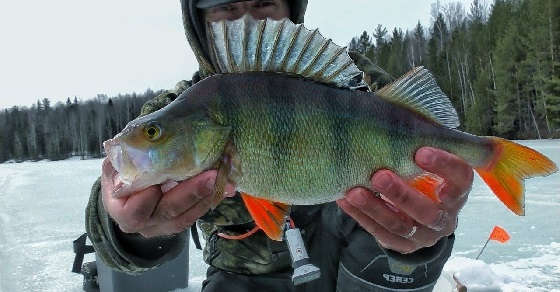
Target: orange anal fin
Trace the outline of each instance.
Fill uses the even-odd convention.
[[[290,209],[289,205],[277,202],[273,202],[268,200],[257,198],[245,193],[241,193],[242,198],[250,214],[255,221],[256,225],[262,229],[266,234],[270,238],[277,241],[281,241],[283,236],[283,229],[286,217],[289,215]]]
[[[431,199],[435,202],[441,202],[437,194],[439,188],[443,182],[443,179],[436,175],[429,173],[424,173],[414,178],[409,183],[409,185],[416,189]]]
[[[475,169],[478,173],[499,199],[511,210],[518,215],[524,215],[524,179],[539,176],[545,176],[553,173],[558,170],[557,166],[549,159],[540,153],[532,149],[508,140],[494,137],[487,137],[493,141],[494,149],[494,155],[491,160],[487,165]]]

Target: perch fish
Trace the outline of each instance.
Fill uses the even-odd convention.
[[[281,240],[284,221],[291,205],[321,204],[342,198],[346,191],[355,186],[369,187],[370,176],[378,169],[390,169],[434,200],[439,200],[433,192],[442,180],[423,171],[414,164],[414,154],[420,147],[429,146],[445,150],[461,157],[473,167],[501,201],[516,214],[524,215],[524,179],[551,174],[558,170],[554,163],[536,151],[511,141],[495,137],[480,137],[456,130],[459,124],[457,115],[450,101],[437,85],[431,73],[422,68],[416,68],[393,83],[373,93],[356,89],[356,81],[361,73],[348,56],[345,49],[337,46],[317,32],[284,20],[256,20],[246,16],[237,20],[212,23],[208,26],[209,44],[218,72],[194,85],[163,109],[130,122],[122,132],[103,144],[109,159],[119,174],[122,184],[116,195],[172,180],[181,181],[209,169],[218,169],[215,191],[216,203],[221,198],[226,183],[235,184],[257,225],[272,239]]]

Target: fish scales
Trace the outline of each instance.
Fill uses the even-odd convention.
[[[413,163],[414,152],[422,146],[432,146],[445,149],[463,156],[474,163],[482,163],[492,150],[480,146],[485,144],[484,139],[440,126],[411,111],[364,92],[343,90],[301,79],[273,73],[246,73],[216,76],[205,81],[203,92],[213,92],[209,96],[199,92],[197,85],[187,92],[183,99],[208,99],[208,104],[214,104],[213,112],[223,116],[222,125],[232,128],[231,136],[241,164],[242,177],[237,183],[239,190],[275,201],[297,204],[317,204],[340,198],[350,187],[358,185],[368,186],[370,175],[377,169],[388,168],[405,177],[410,177],[421,172]]]

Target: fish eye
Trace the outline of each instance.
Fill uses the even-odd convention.
[[[144,128],[144,134],[147,139],[151,141],[155,141],[159,139],[161,137],[162,131],[160,127],[156,124],[152,124],[147,126]]]

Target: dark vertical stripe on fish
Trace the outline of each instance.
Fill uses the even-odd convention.
[[[398,167],[404,163],[408,159],[407,155],[402,155],[408,153],[397,151],[403,149],[403,143],[407,143],[405,139],[413,138],[407,135],[408,137],[400,136],[401,132],[397,131],[391,131],[391,129],[386,130],[387,136],[385,140],[389,143],[388,144],[389,149],[398,150],[396,151],[390,151],[394,154],[388,156],[386,161],[387,161],[388,166],[392,166],[393,168]],[[407,124],[407,122],[410,118],[410,116],[398,116],[398,112],[394,114],[387,115],[392,119],[385,125],[389,128],[399,129],[402,124]],[[387,111],[392,111],[391,107],[386,106],[387,104],[383,105],[387,107]],[[408,130],[403,128],[402,128],[404,130]]]
[[[291,153],[294,138],[294,133],[297,133],[297,127],[294,120],[296,114],[295,110],[296,106],[295,101],[295,96],[291,94],[272,92],[273,89],[277,89],[277,86],[270,86],[269,88],[268,96],[281,95],[279,99],[286,102],[280,103],[272,102],[268,103],[268,112],[270,125],[269,132],[273,140],[271,144],[272,157],[276,164],[279,173],[285,173],[290,167],[291,159],[295,158]]]
[[[347,175],[349,159],[350,151],[349,145],[350,141],[350,136],[348,130],[348,120],[337,118],[339,115],[331,115],[331,118],[325,117],[329,124],[331,142],[327,145],[331,145],[328,150],[331,154],[332,159],[330,159],[331,165],[331,178],[336,179],[338,183],[342,183]],[[345,97],[339,97],[335,95],[330,91],[325,90],[323,99],[325,100],[328,108],[328,112],[334,113],[349,110],[342,107],[342,102],[346,101],[346,100],[352,103],[352,99],[348,99]]]

